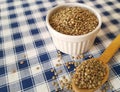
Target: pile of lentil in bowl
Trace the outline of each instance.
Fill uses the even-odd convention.
[[[80,7],[63,7],[58,9],[54,12],[52,13],[54,14],[51,14],[49,21],[50,24],[53,28],[54,29],[59,32],[67,35],[81,35],[86,34],[92,31],[96,28],[98,24],[98,20],[94,13],[93,13],[87,9]]]
[[[106,72],[106,68],[102,63],[104,62],[99,61],[96,59],[90,59],[86,61],[85,61],[78,66],[74,75],[74,79],[72,80],[74,80],[74,84],[79,88],[86,89],[93,89],[99,87],[101,85],[107,71]]]

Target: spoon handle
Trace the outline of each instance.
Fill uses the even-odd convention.
[[[112,42],[106,49],[100,57],[99,59],[105,63],[108,63],[109,61],[116,52],[120,47],[120,33]]]

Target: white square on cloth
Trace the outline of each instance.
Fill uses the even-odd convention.
[[[40,72],[41,72],[42,69],[40,65],[38,63],[37,65],[31,66],[32,75],[36,74]],[[38,68],[40,69],[37,69]]]
[[[23,38],[25,44],[33,42],[32,38],[29,36]],[[29,39],[29,40],[28,41],[28,39]]]
[[[37,92],[50,92],[46,84],[44,82],[42,85],[41,83],[38,87],[37,85],[36,88]]]
[[[26,32],[30,32],[28,31],[30,30],[28,25],[25,23],[27,22],[23,23],[27,25],[24,25],[20,26],[20,29],[22,33]],[[24,19],[23,21],[25,21]],[[24,34],[23,33],[23,35],[24,35]],[[24,38],[25,38],[25,37],[24,36]],[[27,41],[28,41],[28,40],[27,39]]]
[[[118,78],[114,78],[110,80],[111,83],[114,89],[119,89],[120,87],[120,80]]]
[[[5,29],[2,34],[4,37],[10,36],[12,33],[11,32],[12,30],[11,29]],[[6,22],[3,22],[3,23],[6,23]],[[1,21],[2,22],[2,21]],[[7,22],[8,22],[8,21]]]
[[[47,50],[50,51],[54,51],[56,49],[54,45],[53,44],[50,44],[46,45]]]
[[[8,75],[8,83],[14,82],[18,80],[19,80],[18,72],[12,73],[11,71]]]
[[[33,49],[25,51],[27,52],[27,57],[30,58],[37,56],[37,51],[36,53],[35,49]]]
[[[18,6],[22,4],[22,2],[20,1],[16,1],[15,3],[14,1],[14,6]]]
[[[62,61],[60,62],[57,61],[61,59],[57,58],[53,60],[52,59],[52,63],[55,68],[57,64],[62,64]]]
[[[16,62],[15,57],[15,55],[10,55],[6,57],[6,65],[15,63]]]
[[[69,82],[70,80],[70,76],[66,73],[60,77],[59,76],[59,80],[61,80],[65,82],[63,79],[63,76],[65,76],[65,77]]]
[[[114,55],[115,59],[119,62],[116,63],[120,63],[120,54],[118,53],[116,53],[115,57]]]
[[[6,42],[4,44],[4,48],[6,49],[14,47],[13,42],[11,41]]]

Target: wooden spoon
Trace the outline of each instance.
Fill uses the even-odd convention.
[[[97,59],[99,60],[97,61],[102,61],[103,62],[103,66],[107,67],[106,68],[106,74],[103,80],[102,81],[101,85],[97,87],[94,89],[81,89],[76,86],[74,82],[74,80],[72,80],[72,86],[74,91],[77,92],[93,92],[99,88],[108,80],[109,74],[109,67],[107,63],[108,63],[108,62],[120,47],[120,33],[112,42],[106,49],[102,55],[98,58],[93,58],[90,60],[94,59],[92,60]],[[74,77],[74,75],[72,79],[76,79]]]

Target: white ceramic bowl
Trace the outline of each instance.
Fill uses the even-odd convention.
[[[77,3],[64,3],[66,4],[59,5],[51,9],[48,13],[46,17],[46,21],[47,27],[52,37],[52,39],[57,49],[63,52],[71,55],[74,56],[81,54],[88,51],[90,48],[92,46],[97,34],[99,31],[101,27],[101,17],[98,12],[91,7],[88,6],[88,5]],[[74,36],[70,35],[63,34],[59,32],[52,28],[52,27],[49,22],[49,17],[50,19],[51,14],[59,8],[63,7],[65,6],[69,7],[73,6],[82,7],[87,9],[94,13],[98,19],[99,22],[97,27],[93,31],[83,35]]]

